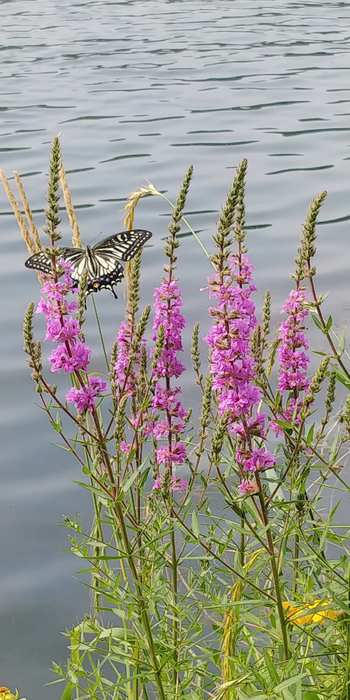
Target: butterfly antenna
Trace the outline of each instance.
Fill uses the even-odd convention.
[[[89,243],[89,246],[91,246],[98,238],[99,240],[102,234],[102,231],[100,231],[100,233],[93,238]]]

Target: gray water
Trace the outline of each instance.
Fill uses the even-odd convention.
[[[348,86],[350,2],[301,2],[248,0],[184,1],[69,2],[65,0],[2,1],[1,166],[10,179],[14,169],[20,173],[39,228],[43,226],[47,169],[51,139],[60,132],[63,157],[85,244],[123,229],[123,206],[128,195],[149,180],[174,201],[187,166],[193,164],[195,173],[187,205],[187,217],[209,250],[217,218],[238,163],[246,156],[249,162],[246,198],[249,254],[256,267],[257,303],[268,286],[273,294],[274,325],[278,322],[279,308],[289,291],[293,261],[303,219],[310,199],[326,188],[329,194],[320,216],[317,283],[319,292],[331,289],[328,306],[339,329],[349,322],[349,175],[350,90]],[[83,523],[90,523],[90,500],[70,479],[80,479],[79,467],[61,450],[51,444],[57,440],[40,408],[22,350],[21,324],[27,302],[39,299],[37,276],[22,266],[27,254],[10,207],[1,190],[2,330],[1,345],[2,399],[1,554],[2,572],[0,685],[15,687],[30,700],[60,698],[61,686],[42,687],[51,679],[50,661],[65,662],[67,642],[59,633],[70,627],[88,611],[89,593],[78,581],[79,561],[62,550],[68,546],[65,530],[59,527],[63,513],[72,517],[78,510]],[[203,336],[208,328],[207,295],[198,291],[205,283],[211,267],[193,237],[183,237],[178,270],[183,290],[188,326],[184,335],[187,348],[193,324],[199,319]],[[134,225],[152,230],[154,235],[143,256],[142,301],[149,304],[162,273],[162,250],[168,222],[168,205],[159,198],[141,201]],[[104,291],[96,299],[107,344],[113,341],[124,307],[122,291],[117,302]],[[104,371],[91,307],[86,325],[90,345],[95,349],[92,370]],[[185,398],[188,406],[199,403],[191,372],[187,372]],[[63,244],[70,243],[68,223],[62,214]],[[37,322],[39,336],[43,325]]]

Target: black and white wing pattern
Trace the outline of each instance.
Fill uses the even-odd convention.
[[[138,229],[118,233],[103,240],[93,247],[88,246],[84,249],[76,248],[62,248],[62,257],[71,263],[73,269],[71,276],[77,287],[85,271],[87,271],[87,295],[105,288],[112,292],[116,299],[114,287],[124,277],[124,269],[118,260],[127,261],[132,259],[144,244],[153,235],[149,231]],[[43,251],[30,257],[25,263],[26,267],[37,270],[50,275],[52,271],[50,258]]]
[[[51,262],[49,256],[44,252],[40,252],[33,255],[25,261],[25,266],[28,268],[37,270],[45,274],[52,274],[52,269]]]
[[[71,276],[77,287],[78,286],[85,271],[87,271],[87,295],[105,288],[109,290],[117,298],[114,288],[124,277],[124,268],[116,259],[109,255],[106,257],[99,253],[96,254],[94,249],[87,246],[86,249],[70,248],[62,248],[62,255],[64,260],[70,262],[72,266]]]
[[[125,262],[131,260],[145,243],[151,238],[152,233],[146,230],[138,229],[132,229],[134,230],[121,232],[111,236],[103,240],[94,246],[93,250],[96,255],[101,254],[104,258],[107,254],[113,257]]]

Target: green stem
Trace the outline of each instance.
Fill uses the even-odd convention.
[[[294,549],[294,554],[293,575],[293,582],[292,589],[293,595],[294,597],[297,591],[297,579],[298,567],[299,547],[299,534],[297,533],[295,534]]]
[[[181,219],[185,224],[187,226],[191,233],[195,238],[198,243],[209,260],[210,256],[210,255],[201,241],[189,223],[183,215]],[[156,194],[161,197],[174,209],[175,205],[163,194],[157,190],[156,189]],[[213,265],[213,266],[215,270],[215,266]]]
[[[346,670],[345,679],[346,687],[345,696],[346,700],[350,700],[350,627],[349,616],[346,622]],[[348,599],[349,611],[350,609],[350,577],[349,575],[348,588]]]
[[[182,528],[186,530],[194,540],[196,540],[205,551],[213,557],[213,559],[219,562],[228,570],[232,573],[239,579],[246,582],[252,588],[262,594],[262,595],[275,603],[277,602],[275,597],[268,593],[265,589],[261,588],[257,585],[251,580],[246,577],[244,577],[240,574],[222,558],[216,554],[214,550],[207,546],[205,542],[195,535],[193,531],[186,525],[185,521],[181,519],[177,512],[172,508],[172,514],[181,524]],[[268,549],[266,545],[264,545],[266,549]]]
[[[96,303],[95,302],[94,296],[92,293],[92,301],[96,320],[99,334],[102,347],[106,365],[107,369],[107,373],[109,370],[109,363],[108,359],[105,345],[101,327],[97,311]]]
[[[245,554],[245,537],[243,531],[243,530],[245,526],[245,519],[243,516],[241,519],[241,527],[242,529],[240,537],[240,562],[242,567],[244,566]]]
[[[318,300],[314,284],[312,275],[309,273],[309,282],[311,291],[314,301],[314,305],[316,309],[317,314],[322,325],[323,331],[327,339],[332,351],[332,353],[348,379],[350,379],[350,374],[347,368],[342,361],[333,342],[329,331],[326,331],[326,323],[323,316],[320,304]],[[308,263],[308,267],[310,273],[311,271],[311,261],[309,258]]]
[[[269,523],[268,513],[258,472],[256,472],[256,480],[259,487],[259,498],[264,525],[266,528],[266,534],[270,558],[272,573],[274,584],[276,600],[282,636],[283,646],[283,654],[284,660],[288,660],[290,657],[290,651],[289,640],[283,606],[278,571],[277,567],[273,540]]]
[[[350,700],[350,627],[349,616],[344,622],[346,626],[346,663],[344,673],[344,679],[342,688],[340,696],[340,700]],[[348,584],[348,598],[349,612],[350,610],[350,577],[349,575]]]
[[[155,676],[155,680],[158,690],[160,700],[166,700],[161,677],[161,672],[159,667],[154,645],[151,627],[147,610],[145,606],[145,598],[141,587],[130,544],[123,515],[121,504],[117,502],[115,505],[115,512],[121,532],[125,550],[126,551],[131,573],[133,578],[137,596],[140,602],[140,614],[144,630],[146,634],[149,651]]]
[[[178,684],[178,673],[177,669],[178,655],[177,647],[178,641],[178,626],[177,613],[178,591],[177,561],[176,553],[175,534],[174,526],[173,526],[170,534],[172,558],[172,581],[173,587],[172,594],[174,610],[173,613],[173,636],[174,658],[175,665],[173,671],[174,692],[177,696]]]

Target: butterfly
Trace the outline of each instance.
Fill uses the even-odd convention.
[[[121,281],[124,276],[124,269],[118,261],[130,261],[152,235],[150,231],[139,229],[120,232],[104,239],[93,247],[88,246],[84,249],[62,247],[62,258],[71,263],[73,269],[71,276],[77,287],[85,271],[87,271],[87,290],[86,295],[104,289],[109,289],[117,299],[117,295],[114,290],[114,286]],[[46,274],[52,274],[52,269],[50,257],[42,251],[33,255],[24,262],[27,268],[38,270]]]

